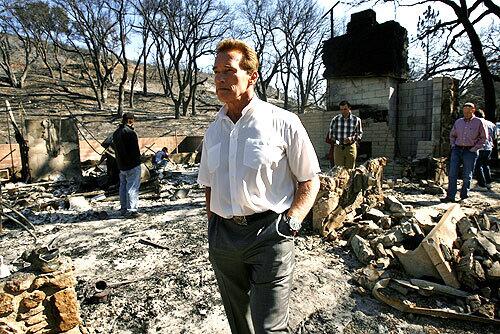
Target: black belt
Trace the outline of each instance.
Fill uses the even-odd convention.
[[[253,222],[259,220],[273,216],[273,219],[276,219],[279,215],[279,214],[271,210],[267,210],[267,211],[251,214],[253,215],[241,216],[234,216],[231,218],[225,220],[227,220],[232,222],[238,225],[248,225]]]
[[[459,148],[460,149],[470,149],[474,147],[472,146],[462,146],[456,145],[455,147]]]

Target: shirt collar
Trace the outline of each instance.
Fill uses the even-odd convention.
[[[241,119],[250,111],[251,111],[256,108],[255,107],[260,101],[260,100],[255,93],[254,95],[248,104],[242,111],[242,114],[240,118]],[[227,105],[225,104],[219,111],[217,115],[218,118],[222,119],[226,119],[230,120],[228,116],[227,115]]]

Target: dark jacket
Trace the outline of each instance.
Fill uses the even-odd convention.
[[[141,163],[139,147],[138,142],[138,137],[135,131],[131,127],[127,125],[121,124],[118,128],[113,134],[113,141],[118,168],[123,171],[129,170],[140,165]]]

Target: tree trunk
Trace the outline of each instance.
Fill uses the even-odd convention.
[[[174,100],[174,110],[175,116],[174,114],[175,119],[180,119],[181,111],[181,102],[178,100]]]
[[[479,67],[484,91],[485,111],[485,118],[493,122],[495,121],[496,103],[496,97],[493,77],[488,66],[486,58],[484,54],[481,41],[472,24],[465,15],[461,15],[461,12],[456,12],[456,14],[460,19],[469,38],[471,45],[472,52]]]
[[[143,95],[146,96],[147,96],[148,92],[147,79],[147,52],[145,52],[143,58]]]

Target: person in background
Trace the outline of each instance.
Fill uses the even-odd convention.
[[[168,161],[168,149],[167,147],[163,147],[161,151],[156,152],[153,158],[153,166],[158,169],[159,168],[164,167],[167,165]]]
[[[474,116],[475,106],[472,102],[466,102],[463,108],[463,117],[456,120],[450,133],[451,157],[450,156],[447,196],[441,199],[442,202],[455,202],[455,198],[457,190],[457,181],[459,172],[459,168],[463,163],[463,182],[460,194],[460,199],[463,200],[469,197],[470,184],[475,164],[478,154],[478,150],[482,148],[486,139],[486,130],[482,121],[478,118]]]
[[[298,233],[302,221],[311,209],[319,189],[319,164],[312,144],[306,131],[297,115],[261,100],[255,94],[259,63],[255,50],[241,40],[227,39],[218,44],[214,66],[216,95],[224,104],[205,134],[197,183],[204,186],[208,224],[209,258],[215,273],[226,314],[232,333],[288,333],[289,303],[295,261],[294,256],[294,236]]]
[[[331,145],[328,156],[330,161],[330,167],[337,166],[341,166],[350,169],[354,169],[357,155],[357,146],[361,140],[363,132],[360,118],[352,114],[351,109],[351,104],[347,101],[341,101],[339,104],[340,114],[335,116],[332,120],[325,141]]]
[[[121,214],[128,218],[137,218],[141,215],[138,212],[138,204],[140,183],[141,171],[141,158],[138,141],[138,137],[134,129],[135,118],[133,114],[128,112],[123,114],[122,122],[113,134],[113,142],[115,151],[115,155],[118,167],[120,171],[120,187],[119,187]]]
[[[479,154],[476,163],[475,172],[477,179],[477,185],[480,187],[491,189],[491,182],[492,182],[490,169],[489,164],[496,136],[495,132],[496,128],[494,123],[486,119],[485,118],[484,110],[478,109],[476,113],[478,118],[480,118],[486,128],[487,132],[487,137],[483,147],[479,150]]]

